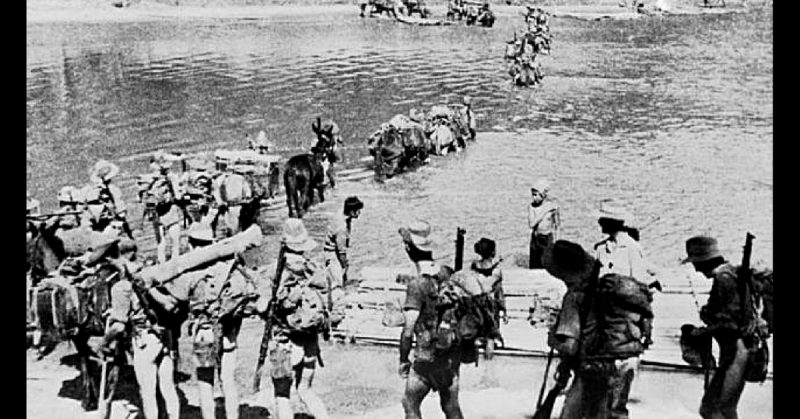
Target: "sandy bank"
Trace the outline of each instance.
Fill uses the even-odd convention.
[[[351,14],[357,17],[359,0],[299,0],[279,2],[275,0],[265,0],[264,4],[250,5],[211,3],[205,6],[195,2],[185,2],[178,6],[160,2],[144,1],[134,3],[125,8],[113,7],[111,0],[35,0],[26,2],[27,23],[64,22],[132,22],[177,19],[261,19],[282,16],[292,16],[338,14]],[[616,1],[600,0],[590,5],[584,4],[567,4],[581,2],[550,2],[541,6],[556,16],[585,17],[601,16],[638,16],[629,9],[619,7]],[[683,0],[673,0],[671,12],[677,14],[723,13],[746,10],[741,4],[730,4],[725,8],[704,9],[696,6],[694,2]],[[495,1],[492,8],[498,16],[519,16],[523,6],[518,2],[508,6],[504,1]],[[446,9],[446,1],[428,1],[435,17],[443,17]]]

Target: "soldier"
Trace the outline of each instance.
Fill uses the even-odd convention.
[[[698,331],[698,335],[710,335],[717,341],[719,348],[719,364],[708,387],[703,396],[699,412],[704,419],[737,419],[737,406],[745,385],[752,342],[759,339],[767,339],[770,334],[769,325],[760,318],[751,319],[747,318],[743,298],[740,294],[739,270],[725,259],[718,249],[717,241],[713,238],[705,236],[695,236],[686,241],[687,257],[682,263],[691,262],[696,271],[713,280],[713,283],[707,304],[700,310],[700,318],[708,326]],[[753,272],[754,276],[759,275],[771,275],[771,270],[767,272]]]
[[[600,264],[599,276],[613,273],[631,277],[641,282],[645,280],[648,273],[647,264],[640,244],[629,235],[629,230],[633,229],[627,225],[633,223],[633,216],[623,207],[603,203],[598,214],[598,222],[603,233],[609,236],[594,246],[596,252],[595,256]],[[639,356],[635,356],[620,361],[617,366],[617,372],[620,378],[619,387],[615,388],[611,409],[615,418],[628,418],[628,410],[626,406],[632,384],[640,361]],[[645,348],[651,344],[651,319],[641,319],[637,318],[633,321],[644,321]]]
[[[274,147],[274,143],[267,138],[265,131],[261,130],[257,135],[256,139],[253,140],[248,137],[249,147],[254,150],[260,154],[268,154]]]
[[[528,208],[528,224],[530,231],[530,240],[529,269],[540,269],[543,267],[542,262],[542,256],[544,249],[552,245],[558,238],[558,233],[560,226],[560,213],[558,205],[554,202],[548,199],[550,186],[550,182],[545,179],[540,179],[535,182],[531,188],[531,194],[532,200]]]
[[[178,177],[171,172],[171,164],[178,159],[162,151],[157,151],[151,160],[150,167],[154,172],[151,181],[144,192],[145,196],[145,205],[150,208],[152,212],[149,216],[153,219],[158,243],[157,248],[157,256],[159,263],[167,262],[167,238],[171,243],[170,259],[180,255],[180,238],[183,215],[179,200],[182,196]]]
[[[325,419],[329,417],[324,404],[312,388],[318,358],[320,359],[319,335],[316,330],[301,330],[295,326],[298,316],[303,320],[304,316],[299,316],[294,305],[290,303],[296,293],[320,270],[306,255],[317,246],[317,242],[310,238],[301,220],[296,218],[288,218],[285,223],[282,239],[286,247],[284,272],[281,277],[277,299],[279,303],[276,309],[276,324],[272,332],[275,338],[270,342],[271,346],[269,354],[271,366],[270,372],[277,406],[277,419],[293,419],[294,415],[289,401],[292,385],[296,389],[298,397],[307,407],[312,416],[318,419]],[[324,289],[328,284],[317,284]],[[259,311],[265,311],[262,306]]]
[[[122,231],[132,239],[132,232],[126,220],[127,207],[119,187],[111,183],[112,179],[119,173],[119,166],[105,160],[99,160],[92,168],[90,172],[90,182],[80,193],[86,204],[88,213],[93,229],[97,231],[104,231],[109,228]]]
[[[472,101],[470,96],[465,96],[463,99],[463,105],[464,113],[467,119],[467,125],[469,130],[470,136],[470,140],[475,140],[476,136],[476,122],[474,113],[472,109]]]
[[[159,418],[156,392],[158,388],[164,400],[168,419],[179,419],[180,404],[173,378],[174,370],[174,361],[171,354],[173,340],[165,327],[159,323],[151,307],[148,307],[149,299],[133,282],[133,275],[138,271],[139,265],[130,262],[135,258],[135,244],[130,240],[124,239],[124,243],[117,238],[104,235],[93,246],[93,251],[85,263],[90,267],[106,261],[115,267],[118,273],[111,288],[110,310],[108,327],[100,347],[105,354],[112,351],[111,345],[124,335],[126,329],[132,330],[131,345],[134,370],[140,391],[145,419],[155,419]]]
[[[327,233],[323,248],[325,256],[325,263],[326,269],[330,274],[335,286],[344,287],[347,281],[347,275],[349,264],[347,254],[347,250],[350,246],[351,225],[353,220],[358,218],[364,206],[363,202],[356,196],[352,196],[345,199],[343,214],[335,214],[329,221]]]
[[[493,354],[496,340],[503,341],[499,330],[501,320],[507,324],[508,320],[505,303],[505,297],[502,283],[503,279],[502,271],[498,265],[502,262],[502,258],[496,259],[495,254],[496,243],[492,240],[487,238],[482,238],[474,244],[474,251],[481,257],[472,262],[470,266],[471,269],[491,279],[491,294],[496,310],[493,310],[496,316],[493,320],[494,329],[491,337],[486,339],[486,349],[484,354],[487,359],[491,359]]]
[[[198,221],[201,217],[201,209],[210,206],[214,203],[213,188],[213,183],[215,176],[213,164],[206,160],[198,159],[187,162],[192,169],[183,173],[180,180],[181,185],[180,188],[183,192],[183,200],[186,204],[186,210],[193,221]]]
[[[463,418],[458,398],[461,355],[459,348],[450,348],[441,353],[434,347],[432,336],[438,328],[438,320],[436,304],[438,285],[449,277],[447,270],[434,264],[430,236],[431,226],[426,221],[417,220],[399,229],[408,256],[415,266],[417,273],[407,284],[406,298],[404,305],[405,322],[400,339],[400,356],[399,375],[406,381],[405,392],[402,402],[406,419],[421,419],[420,405],[430,390],[439,391],[441,408],[447,419],[459,419]],[[415,335],[416,341],[413,364],[409,357]]]

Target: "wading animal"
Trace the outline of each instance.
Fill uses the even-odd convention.
[[[289,210],[289,217],[301,218],[313,203],[314,191],[318,191],[319,202],[324,202],[325,175],[322,164],[325,157],[323,153],[308,154],[296,155],[288,160],[284,168],[284,185],[286,193],[287,206]]]

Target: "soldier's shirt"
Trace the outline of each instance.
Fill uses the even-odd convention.
[[[325,242],[322,249],[326,252],[331,252],[336,253],[341,264],[345,266],[347,265],[347,249],[349,246],[349,240],[350,234],[344,214],[336,214],[329,219]]]
[[[436,306],[438,286],[436,278],[428,275],[420,275],[407,283],[406,298],[403,306],[404,310],[415,310],[419,311],[419,316],[413,330],[416,338],[415,359],[430,361],[434,361],[434,349],[432,338],[437,325],[437,317]]]
[[[738,277],[737,268],[729,263],[724,263],[712,271],[713,282],[707,303],[701,310],[700,317],[703,322],[720,330],[737,333],[739,329],[738,322],[742,307],[738,289],[737,281]]]

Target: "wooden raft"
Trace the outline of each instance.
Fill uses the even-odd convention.
[[[500,330],[505,342],[505,347],[497,353],[510,355],[539,356],[547,355],[549,348],[546,344],[548,328],[551,324],[545,311],[559,308],[566,289],[563,283],[543,270],[510,267],[503,269],[503,281],[509,320],[508,324],[502,324]],[[348,296],[346,317],[334,334],[360,343],[396,345],[400,334],[400,328],[384,327],[381,322],[386,302],[393,300],[403,301],[405,297],[405,285],[396,283],[397,274],[413,274],[413,267],[365,267],[358,273],[361,281],[357,290]],[[679,344],[680,326],[685,323],[701,325],[695,295],[699,305],[705,304],[710,288],[710,281],[695,277],[677,279],[663,285],[663,292],[654,295],[653,309],[655,314],[653,336],[654,343],[642,356],[643,364],[667,368],[694,369],[683,361]],[[538,295],[540,309],[533,315],[538,321],[533,325],[528,321],[529,311],[534,301],[534,295]],[[772,378],[773,365],[770,361],[769,371]],[[769,343],[772,352],[772,338]]]

